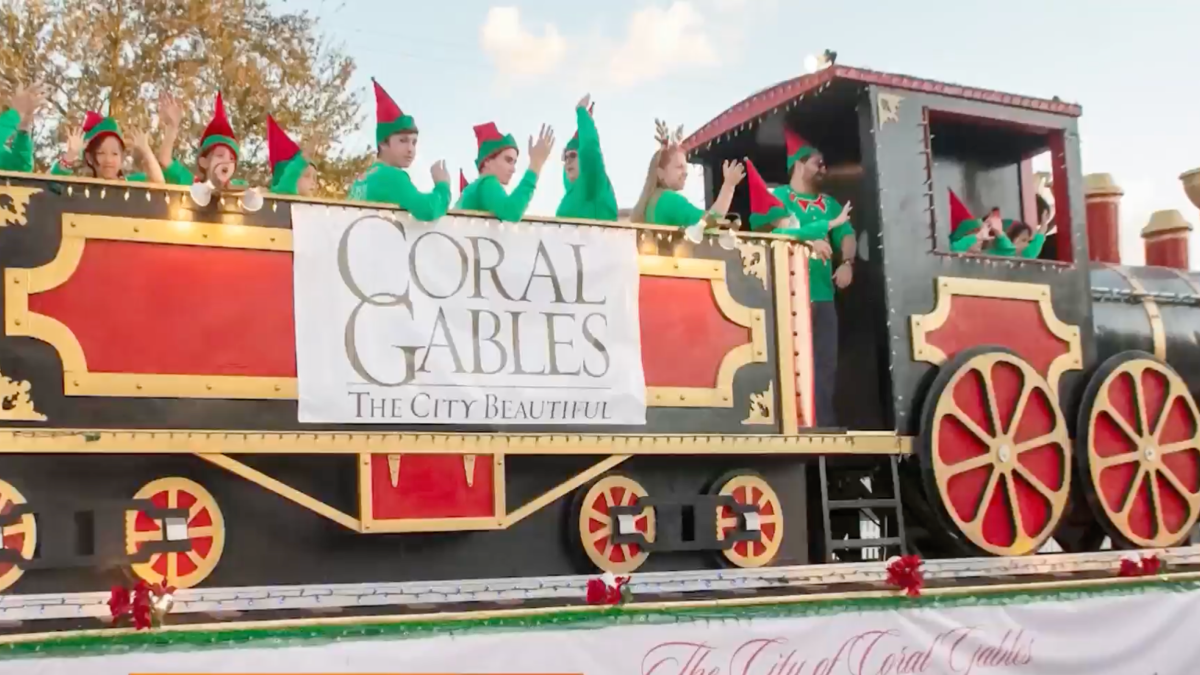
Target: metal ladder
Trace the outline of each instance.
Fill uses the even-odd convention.
[[[907,554],[908,548],[905,529],[898,468],[898,458],[894,456],[889,457],[892,488],[892,496],[888,498],[844,499],[829,499],[829,480],[826,456],[819,456],[819,474],[825,542],[824,557],[826,563],[835,562],[835,552],[842,550],[860,550],[868,548],[879,547],[884,555],[882,559],[887,560],[887,547],[898,547],[902,555]],[[861,511],[866,509],[889,509],[895,511],[896,536],[883,536],[878,538],[834,539],[831,523],[831,511]],[[882,526],[885,521],[880,518],[880,535],[887,535]]]

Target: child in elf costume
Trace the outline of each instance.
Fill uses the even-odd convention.
[[[1017,221],[1002,218],[998,209],[994,209],[982,220],[975,218],[954,192],[949,190],[952,234],[950,250],[961,253],[981,253],[991,255],[1035,259],[1039,257],[1045,241],[1043,230],[1047,223],[1042,221],[1036,229]]]
[[[150,146],[148,136],[137,129],[131,132],[134,154],[144,172],[127,176],[123,170],[125,162],[125,140],[115,119],[88,110],[83,124],[69,135],[65,153],[51,168],[51,175],[73,175],[110,180],[123,180],[154,183],[165,183],[163,172]]]
[[[474,127],[478,147],[476,163],[480,175],[464,189],[456,206],[459,209],[486,212],[502,221],[517,222],[522,218],[535,191],[540,172],[552,149],[554,141],[553,129],[543,125],[536,142],[530,137],[529,144],[530,165],[511,194],[505,189],[515,173],[519,151],[513,135],[501,135],[493,122]]]
[[[752,228],[762,230],[772,227],[774,233],[790,236],[809,245],[814,253],[809,262],[809,283],[813,336],[815,405],[817,426],[836,427],[833,399],[836,382],[838,351],[838,319],[834,301],[835,288],[844,289],[852,282],[853,263],[857,252],[857,243],[849,219],[852,204],[840,205],[832,196],[818,192],[826,171],[823,155],[810,143],[789,129],[785,129],[785,144],[789,182],[776,188],[772,194],[792,216],[785,222],[771,216],[782,213],[776,208],[757,218],[751,217]],[[834,247],[838,247],[841,261],[835,272],[830,263]],[[751,188],[752,199],[755,194],[766,188],[759,178]]]
[[[642,191],[631,215],[632,221],[685,228],[695,225],[703,219],[714,225],[728,213],[736,187],[746,175],[741,163],[734,161],[725,161],[723,167],[723,184],[711,208],[707,211],[693,205],[679,192],[685,187],[688,169],[685,154],[680,145],[682,138],[682,126],[672,136],[664,122],[656,121],[656,138],[660,147],[652,156]]]
[[[377,107],[377,125],[376,129],[377,161],[351,187],[348,199],[393,204],[407,211],[418,220],[428,222],[437,220],[446,214],[450,203],[450,178],[443,161],[436,162],[430,171],[435,185],[431,193],[423,193],[415,187],[406,170],[414,162],[419,133],[412,116],[405,115],[382,87],[373,80]]]
[[[267,117],[267,127],[268,158],[272,171],[272,179],[269,192],[282,195],[312,196],[316,190],[316,171],[314,166],[306,160],[299,147],[276,122],[272,116]]]
[[[247,187],[246,181],[233,178],[240,155],[240,146],[227,118],[221,93],[217,92],[214,114],[203,133],[197,159],[198,174],[194,175],[185,165],[172,157],[173,147],[178,134],[181,117],[179,106],[169,97],[160,98],[160,114],[164,130],[163,139],[158,155],[159,162],[164,164],[163,174],[169,184],[186,185],[207,181],[216,187]]]
[[[30,131],[36,112],[44,102],[46,97],[46,87],[39,83],[28,88],[18,87],[14,93],[7,109],[0,117],[0,170],[19,172],[32,172],[34,167],[33,158],[33,144]]]
[[[618,208],[612,185],[607,175],[597,132],[592,115],[592,107],[589,103],[590,96],[585,96],[576,107],[577,133],[566,145],[563,153],[565,194],[556,213],[559,218],[582,218],[615,222],[618,218]]]

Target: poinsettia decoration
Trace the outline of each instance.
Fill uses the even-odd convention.
[[[127,620],[138,630],[148,629],[161,624],[164,617],[174,605],[173,593],[176,589],[171,586],[165,586],[161,583],[147,584],[144,580],[140,580],[131,588],[121,585],[112,586],[108,603],[114,626]]]
[[[894,557],[888,561],[887,570],[887,583],[904,591],[907,596],[912,597],[919,596],[924,583],[924,577],[922,569],[923,561],[917,554]]]
[[[1164,566],[1161,560],[1155,555],[1132,557],[1125,557],[1121,559],[1118,574],[1122,577],[1129,577],[1152,576],[1161,572]]]
[[[586,588],[586,599],[588,604],[595,605],[620,605],[630,600],[632,596],[628,583],[631,577],[617,577],[610,572],[605,572],[601,577],[589,579]]]

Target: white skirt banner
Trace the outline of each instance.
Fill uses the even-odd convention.
[[[448,216],[432,224],[415,221],[406,214],[296,204],[292,209],[295,317],[300,423],[523,425],[645,425],[645,387],[641,356],[638,301],[639,277],[635,232],[625,229],[500,222],[483,218]]]
[[[650,623],[570,630],[541,628],[507,631],[465,632],[427,637],[356,639],[349,637],[313,644],[278,636],[262,641],[272,645],[130,653],[116,645],[109,656],[37,657],[0,660],[0,674],[27,675],[74,673],[125,675],[132,673],[460,673],[487,674],[550,673],[592,675],[1012,675],[1194,675],[1200,671],[1200,592],[1192,590],[997,604],[986,604],[757,619],[684,619],[674,624]]]

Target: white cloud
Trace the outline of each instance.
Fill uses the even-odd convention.
[[[566,52],[566,41],[552,23],[545,24],[540,35],[523,27],[518,9],[514,7],[491,7],[480,31],[481,48],[492,59],[502,77],[515,80],[529,80],[550,74],[556,69]]]
[[[718,61],[716,51],[706,31],[704,18],[690,2],[678,0],[665,9],[654,5],[637,11],[631,16],[624,41],[615,48],[608,62],[608,76],[615,85],[629,86],[655,79],[688,67],[715,65]]]

